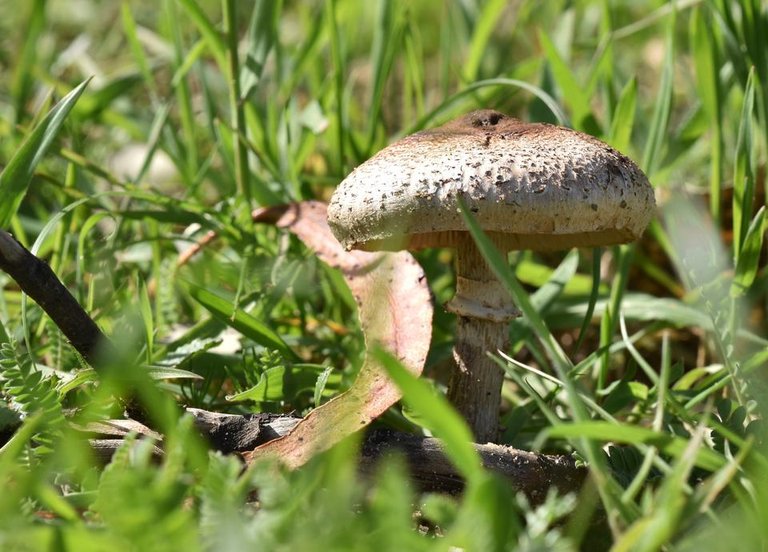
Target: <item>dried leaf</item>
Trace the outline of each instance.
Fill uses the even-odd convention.
[[[344,250],[331,233],[326,221],[326,205],[315,200],[281,207],[264,209],[254,213],[254,221],[273,223],[294,233],[327,264],[341,271],[357,303],[368,352],[376,344],[394,355],[414,374],[419,375],[422,371],[430,343],[433,309],[429,290],[423,270],[408,252],[374,253]],[[329,448],[344,438],[366,426],[401,398],[400,393],[378,361],[367,355],[356,381],[349,390],[310,412],[289,434],[260,446],[244,455],[248,463],[266,455],[276,455],[287,467],[296,468],[304,464],[314,455]]]

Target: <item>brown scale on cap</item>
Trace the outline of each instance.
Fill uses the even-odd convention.
[[[390,145],[353,171],[336,189],[328,209],[329,224],[339,241],[348,249],[393,250],[440,246],[457,248],[456,295],[445,307],[459,316],[454,351],[456,369],[447,394],[469,423],[479,441],[493,440],[497,437],[502,372],[486,354],[507,347],[508,320],[520,315],[503,286],[498,282],[466,230],[457,200],[461,199],[500,250],[531,249],[541,251],[624,243],[637,239],[655,213],[654,193],[644,174],[630,159],[591,136],[569,129],[542,123],[525,123],[491,110],[475,111],[436,128],[410,135]]]

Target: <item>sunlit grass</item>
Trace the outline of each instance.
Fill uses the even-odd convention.
[[[768,508],[762,421],[766,405],[768,273],[764,248],[768,119],[768,8],[757,0],[642,2],[329,0],[308,2],[236,1],[86,2],[0,2],[0,165],[0,217],[3,227],[45,259],[99,324],[136,362],[186,370],[204,379],[144,381],[143,403],[170,441],[165,461],[155,465],[148,449],[123,450],[108,469],[95,468],[85,449],[72,444],[49,398],[55,381],[63,410],[83,422],[122,416],[112,385],[90,376],[69,382],[85,368],[51,322],[3,274],[0,304],[3,381],[0,433],[24,423],[0,451],[0,549],[101,549],[111,540],[143,549],[212,549],[262,546],[266,549],[509,549],[515,546],[573,549],[590,546],[623,550],[753,548],[765,540]],[[174,404],[240,413],[260,411],[305,412],[350,385],[365,356],[355,305],[340,275],[316,259],[298,240],[268,225],[253,225],[249,214],[256,207],[329,196],[348,172],[394,139],[479,107],[491,107],[523,119],[563,124],[593,134],[630,156],[645,170],[656,190],[659,214],[638,245],[544,255],[525,251],[504,259],[489,248],[484,251],[526,315],[510,325],[511,346],[498,360],[508,371],[503,418],[505,444],[581,456],[593,472],[580,501],[594,506],[573,512],[573,502],[552,497],[536,510],[474,464],[457,427],[428,426],[444,439],[472,484],[465,497],[422,496],[409,486],[399,462],[384,465],[371,483],[355,477],[354,442],[338,446],[295,473],[262,463],[243,473],[234,460],[208,454]],[[427,372],[443,388],[454,322],[438,305]],[[438,303],[451,297],[450,251],[418,252]],[[445,406],[424,388],[402,379],[409,410],[429,413]],[[211,230],[217,236],[191,258],[183,255]],[[32,363],[52,369],[58,380],[38,377]],[[45,115],[52,109],[68,114],[61,127]],[[259,505],[243,509],[253,488],[259,491]],[[82,95],[65,96],[89,78]],[[35,414],[37,398],[47,407]]]

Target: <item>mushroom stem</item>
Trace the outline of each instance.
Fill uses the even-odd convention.
[[[456,408],[466,419],[478,442],[496,441],[498,434],[498,424],[503,374],[501,369],[486,353],[506,348],[508,341],[508,321],[520,315],[508,293],[497,279],[471,237],[466,235],[457,247],[457,284],[456,295],[445,307],[456,314],[458,318],[454,357],[456,365],[448,388],[448,397]]]

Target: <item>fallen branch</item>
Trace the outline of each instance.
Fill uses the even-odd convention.
[[[437,439],[379,428],[368,433],[361,446],[359,467],[362,474],[372,474],[381,459],[396,453],[403,456],[409,469],[411,479],[420,491],[456,494],[463,490],[464,480],[444,453],[441,442]],[[588,472],[587,468],[578,466],[571,456],[536,454],[507,446],[490,444],[474,445],[485,467],[507,479],[516,491],[524,493],[532,503],[538,503],[544,499],[549,489],[555,486],[561,493],[578,492]],[[255,447],[289,433],[300,422],[299,418],[269,414],[241,415],[225,414],[190,408],[186,412],[194,417],[196,427],[214,449],[226,453],[245,453]],[[93,424],[81,429],[88,434],[91,446],[100,460],[108,460],[122,443],[122,438],[131,432],[162,442],[162,437],[134,421],[117,420],[112,422]],[[156,446],[153,451],[158,458],[162,456],[162,449]]]
[[[532,503],[538,503],[544,499],[549,489],[555,486],[561,493],[578,492],[582,485],[588,472],[587,468],[578,466],[572,457],[563,455],[545,455],[520,450],[509,446],[488,443],[474,445],[484,466],[489,470],[505,477],[516,491],[524,493]],[[463,489],[464,481],[443,451],[442,443],[437,439],[388,430],[378,430],[370,434],[364,441],[361,456],[361,471],[370,472],[378,460],[387,455],[397,452],[405,457],[414,483],[421,491],[457,493]]]

